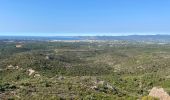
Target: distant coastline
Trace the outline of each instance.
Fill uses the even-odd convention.
[[[0,40],[33,40],[48,41],[48,40],[50,41],[65,40],[99,40],[110,41],[114,40],[129,41],[150,42],[168,42],[169,44],[170,40],[170,35],[163,35],[157,34],[159,35],[135,35],[119,36],[0,36]]]

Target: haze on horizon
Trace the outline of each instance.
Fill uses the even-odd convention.
[[[170,12],[169,14],[170,8],[170,1],[168,0],[125,0],[82,0],[48,0],[50,1],[44,0],[2,0],[0,3],[0,35],[32,35],[36,36],[40,35],[45,36],[53,36],[57,35],[61,36],[74,35],[135,35],[140,35],[161,34],[170,34]]]

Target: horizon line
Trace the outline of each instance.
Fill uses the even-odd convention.
[[[87,37],[85,36],[90,37],[100,36],[98,37],[102,36],[100,37],[105,36],[114,36],[112,37],[116,36],[114,37],[119,36],[159,36],[157,35],[162,36],[166,36],[166,35],[170,36],[170,34],[132,34],[128,35],[0,35],[0,37]]]
[[[170,35],[170,32],[112,32],[114,33],[110,32],[104,32],[106,33],[102,32],[101,33],[99,32],[86,32],[82,33],[84,32],[78,32],[80,33],[76,32],[72,33],[74,32],[48,32],[50,33],[46,32],[0,32],[0,36],[123,36],[138,35]]]

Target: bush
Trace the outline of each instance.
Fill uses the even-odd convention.
[[[158,100],[160,99],[150,96],[145,96],[141,99],[144,100]]]

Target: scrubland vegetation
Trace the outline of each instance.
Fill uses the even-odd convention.
[[[157,98],[152,97],[148,96],[150,90],[154,87],[161,87],[165,89],[170,94],[170,44],[143,43],[122,41],[111,41],[69,42],[55,42],[29,41],[5,42],[1,41],[0,44],[0,99],[9,100],[138,100],[157,100]]]

